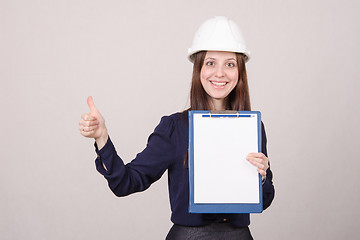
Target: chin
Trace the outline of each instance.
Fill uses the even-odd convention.
[[[225,100],[227,96],[226,94],[226,96],[224,95],[218,96],[220,95],[214,95],[209,97],[211,97],[211,98],[218,101],[221,100]]]

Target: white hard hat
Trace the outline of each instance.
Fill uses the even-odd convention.
[[[200,26],[195,35],[191,48],[188,49],[188,57],[191,62],[194,62],[193,54],[202,51],[223,51],[241,53],[245,55],[245,61],[248,61],[250,57],[250,53],[247,48],[242,34],[238,26],[231,20],[223,16],[216,16],[206,21]]]

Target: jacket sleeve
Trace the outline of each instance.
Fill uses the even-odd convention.
[[[126,165],[118,155],[110,138],[104,147],[100,150],[97,149],[96,142],[95,146],[98,158],[94,161],[97,169],[107,180],[110,188],[116,196],[124,196],[147,189],[151,184],[159,179],[169,166],[173,160],[173,156],[176,150],[172,140],[175,126],[173,120],[169,117],[163,117],[159,125],[155,129],[153,133],[149,136],[146,148],[140,153],[136,155],[136,158]]]
[[[265,181],[262,186],[263,190],[263,208],[264,210],[269,207],[274,198],[275,190],[273,184],[273,180],[272,182],[273,176],[272,172],[270,169],[270,161],[269,163],[269,167],[266,172],[266,177]],[[267,141],[264,124],[262,122],[262,153],[264,153],[268,158],[266,143],[267,145]]]

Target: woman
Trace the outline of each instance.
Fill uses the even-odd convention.
[[[86,137],[94,138],[97,155],[96,164],[97,169],[108,181],[110,189],[118,196],[124,196],[147,189],[151,184],[159,179],[166,170],[168,170],[170,203],[172,212],[171,220],[174,224],[168,234],[167,239],[253,239],[248,227],[250,223],[249,214],[196,214],[188,212],[189,196],[189,179],[187,163],[188,135],[188,120],[187,111],[163,117],[160,123],[149,137],[147,146],[132,162],[125,165],[116,152],[107,131],[104,119],[96,108],[90,96],[87,101],[92,113],[82,115],[79,127],[81,134]],[[189,49],[189,58],[194,64],[190,98],[191,110],[250,110],[250,102],[245,63],[250,58],[239,30],[233,22],[224,17],[215,17],[202,24],[195,36],[192,48]],[[266,209],[271,203],[274,196],[274,189],[266,149],[266,139],[264,127],[262,125],[262,153],[249,153],[247,160],[256,167],[263,179],[263,208]]]

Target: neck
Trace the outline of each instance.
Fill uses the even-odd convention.
[[[227,106],[226,105],[226,101],[223,99],[211,99],[210,101],[210,105],[211,109],[209,110],[216,111],[222,111],[226,110]]]

